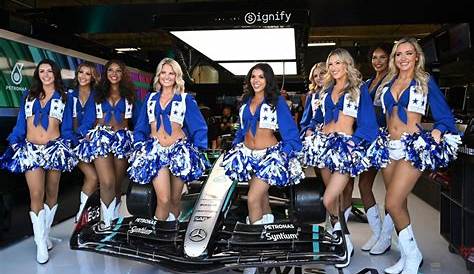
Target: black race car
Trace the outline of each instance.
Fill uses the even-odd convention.
[[[153,263],[177,272],[207,272],[225,269],[256,267],[296,266],[310,264],[337,264],[347,261],[347,253],[343,235],[327,233],[321,224],[325,219],[325,210],[322,202],[323,182],[310,178],[287,189],[276,189],[271,198],[272,208],[278,222],[262,225],[249,225],[244,222],[247,212],[245,197],[245,187],[228,179],[220,165],[224,156],[220,155],[207,177],[199,186],[200,192],[183,195],[183,211],[178,221],[169,222],[153,220],[155,200],[152,186],[133,185],[127,196],[127,208],[135,216],[115,219],[110,228],[104,229],[100,219],[100,201],[97,193],[90,197],[70,239],[71,249],[85,250]]]

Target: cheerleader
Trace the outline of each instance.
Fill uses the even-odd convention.
[[[206,160],[200,150],[207,149],[207,126],[194,98],[190,94],[184,93],[185,89],[182,70],[175,60],[168,58],[163,58],[157,67],[153,85],[156,91],[147,95],[140,112],[137,124],[134,130],[134,151],[130,161],[128,172],[133,181],[140,184],[152,183],[157,196],[157,206],[154,217],[158,220],[173,221],[179,217],[181,196],[184,184],[200,178],[204,173],[206,166]]]
[[[95,119],[95,111],[94,92],[93,90],[99,81],[99,76],[95,67],[92,63],[85,62],[80,64],[76,70],[75,85],[75,89],[70,91],[69,95],[69,99],[72,106],[73,127],[77,137],[81,139],[85,138],[89,130],[94,127]],[[80,161],[78,166],[84,175],[84,181],[80,196],[80,205],[75,221],[79,221],[80,216],[87,200],[89,196],[97,190],[98,182],[97,174],[94,165],[91,163]]]
[[[379,208],[376,203],[374,195],[372,191],[373,184],[378,171],[379,170],[373,167],[359,175],[359,189],[361,198],[372,234],[368,241],[361,247],[361,251],[370,251],[370,254],[375,255],[383,254],[391,248],[391,239],[393,228],[393,223],[390,215],[386,213],[382,223],[379,214]],[[365,84],[367,87],[375,109],[378,124],[379,128],[384,128],[386,124],[381,105],[380,100],[374,101],[375,97],[376,91],[382,81],[387,74],[388,70],[388,62],[391,49],[388,44],[381,44],[376,46],[371,50],[370,57],[372,66],[376,73],[374,77],[367,80]]]
[[[354,66],[354,61],[350,54],[344,49],[339,48],[332,51],[329,55],[326,63],[328,71],[324,79],[323,92],[321,96],[321,106],[313,118],[307,133],[312,135],[312,143],[304,152],[305,164],[319,167],[326,188],[323,200],[325,207],[333,218],[334,233],[342,235],[340,223],[335,220],[339,210],[338,199],[350,181],[350,178],[358,175],[369,168],[371,159],[366,152],[367,148],[377,139],[377,125],[374,110],[366,86],[362,84],[361,74]],[[336,265],[336,267],[346,267],[350,262],[350,258],[354,252],[349,233],[344,231],[348,254],[348,259],[346,263]],[[320,124],[320,128],[316,131],[316,124]]]
[[[273,223],[274,219],[270,208],[268,192],[270,186],[284,187],[290,184],[297,184],[304,175],[295,154],[300,151],[302,146],[299,136],[297,127],[292,117],[289,109],[283,97],[279,95],[279,91],[272,68],[268,64],[260,63],[251,68],[246,77],[244,87],[243,104],[239,110],[240,125],[233,142],[233,147],[224,157],[223,165],[227,176],[233,180],[249,182],[248,198],[247,202],[249,213],[247,222],[253,224]],[[279,130],[282,140],[278,141],[275,135],[275,130]]]
[[[48,237],[51,226],[58,206],[57,201],[59,183],[62,171],[71,171],[77,163],[75,156],[70,151],[70,146],[74,139],[72,128],[71,106],[67,103],[67,95],[64,89],[59,67],[51,60],[44,59],[40,62],[34,72],[31,87],[22,100],[16,125],[8,138],[9,147],[1,158],[2,167],[12,172],[25,174],[30,196],[30,216],[33,227],[34,238],[37,248],[37,262],[41,264],[45,263],[49,260],[48,249],[52,249],[52,243]]]
[[[424,71],[425,58],[420,46],[415,38],[402,38],[394,46],[390,56],[388,75],[377,90],[377,97],[380,97],[387,122],[387,127],[390,138],[388,148],[391,161],[387,167],[381,170],[388,187],[385,200],[385,205],[394,222],[398,237],[401,255],[400,260],[394,265],[385,269],[386,273],[416,274],[422,262],[422,255],[417,245],[414,235],[407,206],[407,197],[413,188],[421,174],[426,169],[434,170],[441,167],[446,167],[449,161],[454,160],[457,156],[457,151],[460,140],[452,113],[444,98],[442,93],[432,77]],[[425,131],[421,129],[420,124],[428,104],[435,122],[432,131]]]
[[[95,95],[95,113],[86,113],[84,119],[89,120],[92,114],[95,125],[93,129],[89,130],[85,138],[81,140],[76,148],[76,153],[81,161],[87,163],[93,162],[99,179],[101,206],[101,217],[105,228],[110,226],[112,220],[118,217],[118,212],[120,207],[121,191],[121,184],[125,176],[126,170],[128,165],[127,161],[132,149],[132,133],[129,129],[131,125],[131,121],[133,117],[135,95],[132,83],[129,78],[128,71],[124,63],[118,60],[111,60],[105,64],[105,70],[102,76]]]

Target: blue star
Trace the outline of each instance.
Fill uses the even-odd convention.
[[[149,113],[152,114],[153,112],[152,108],[151,110],[150,108]]]
[[[413,101],[414,104],[418,104],[418,99],[415,98]]]
[[[57,110],[58,108],[57,104],[54,108],[54,110]]]
[[[351,108],[352,106],[353,105],[349,102],[347,105],[348,108]]]
[[[424,106],[425,105],[425,101],[423,100],[422,99],[421,105]]]
[[[358,110],[358,106],[356,104],[354,107],[355,110]]]
[[[268,112],[269,111],[267,107],[265,107],[264,110],[264,112]]]
[[[176,110],[172,113],[176,115],[179,113],[176,111]]]
[[[274,116],[271,120],[273,123],[275,120]]]
[[[179,104],[179,102],[175,101],[174,104],[176,106],[180,105]]]
[[[184,116],[184,112],[181,112],[181,116]]]
[[[265,116],[264,115],[263,120],[267,120],[268,118],[269,117]]]

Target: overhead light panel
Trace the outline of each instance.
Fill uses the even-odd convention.
[[[318,47],[327,46],[334,46],[337,44],[334,42],[317,42],[313,43],[308,43],[308,47],[315,47],[320,46]]]
[[[133,48],[135,47],[130,47],[128,48],[115,48],[115,50],[119,53],[126,52],[137,51],[138,51],[142,48],[137,47]]]
[[[289,62],[265,62],[272,67],[275,75],[297,75],[297,68],[296,61],[291,61]],[[247,75],[248,71],[258,62],[228,62],[224,63],[218,63],[223,67],[228,70],[235,75]]]

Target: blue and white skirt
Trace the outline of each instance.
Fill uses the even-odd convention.
[[[389,143],[389,135],[387,130],[383,128],[380,128],[378,134],[377,138],[371,143],[363,142],[361,145],[366,148],[366,153],[365,157],[369,160],[371,167],[375,168],[375,169],[379,170],[386,167],[390,162],[388,143]]]
[[[301,161],[303,165],[317,167],[321,157],[321,154],[325,151],[327,143],[327,135],[318,130],[313,133],[315,134],[308,136],[304,137],[303,144],[303,148],[299,156]]]
[[[42,168],[48,170],[71,171],[77,164],[78,160],[74,153],[71,152],[69,142],[61,138],[60,138],[47,142],[47,144],[43,145],[34,144],[28,141],[17,144],[13,147],[12,146],[8,147],[4,154],[0,157],[1,167],[15,173],[21,173],[38,168]]]
[[[413,166],[421,171],[427,170],[435,170],[439,168],[447,167],[449,163],[457,158],[457,154],[458,148],[461,143],[461,137],[456,134],[447,133],[442,136],[440,143],[437,143],[432,137],[430,131],[422,131],[412,134],[404,133],[401,138],[398,150],[403,149],[404,153],[404,159],[411,162]],[[394,155],[395,151],[391,153]]]
[[[185,140],[179,140],[171,146],[166,147],[160,146],[158,139],[151,138],[141,143],[135,145],[135,149],[129,159],[130,166],[127,170],[131,180],[140,184],[145,184],[149,183],[157,176],[160,169],[167,167],[174,176],[178,177],[186,183],[200,178],[204,173],[208,165],[205,156],[191,143]]]
[[[74,148],[74,152],[81,161],[89,163],[99,157],[105,157],[110,154],[113,154],[116,158],[121,159],[128,158],[132,150],[133,140],[133,133],[127,129],[121,129],[116,132],[114,132],[110,126],[99,125],[89,131],[86,138],[80,140],[78,145]]]
[[[282,150],[282,144],[280,143],[266,149],[258,150],[252,150],[246,147],[243,143],[239,143],[226,153],[222,164],[226,174],[230,179],[242,182],[249,181],[253,175],[270,185],[282,187],[292,183],[297,185],[304,176],[301,165],[295,155],[286,155]]]
[[[367,146],[363,144],[357,145],[352,136],[342,133],[335,133],[327,134],[326,143],[319,153],[317,164],[317,168],[327,168],[332,172],[338,172],[344,174],[348,174],[352,177],[356,177],[361,173],[371,167],[370,159],[366,155]]]

